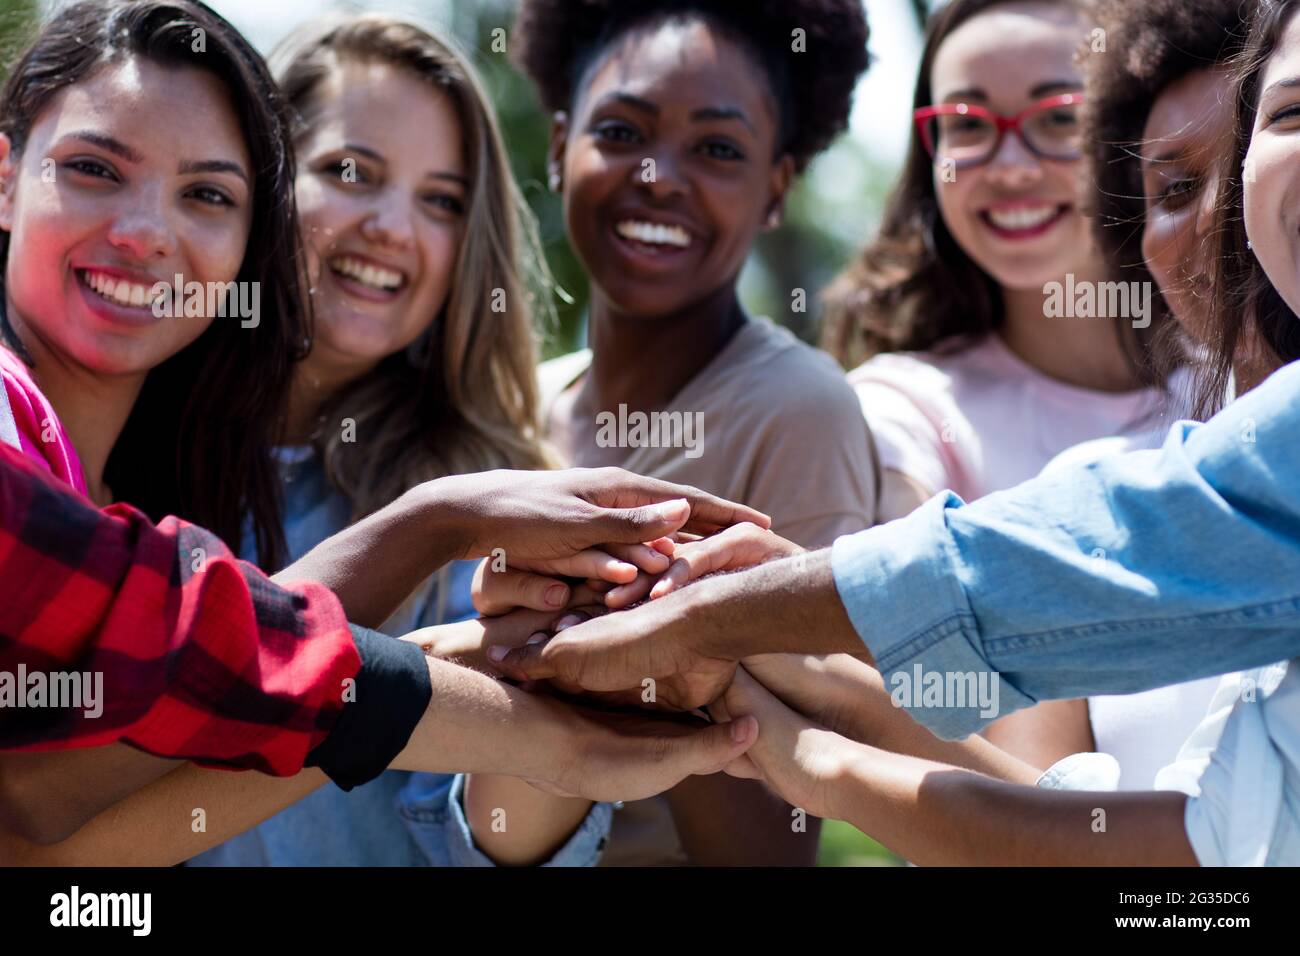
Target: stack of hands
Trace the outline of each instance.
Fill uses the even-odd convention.
[[[814,655],[775,653],[736,658],[692,625],[691,607],[710,600],[710,586],[687,587],[705,578],[799,555],[803,549],[768,530],[768,517],[752,511],[739,523],[723,528],[692,520],[684,507],[680,530],[639,544],[608,544],[567,557],[513,557],[508,553],[483,560],[474,579],[474,602],[482,619],[414,632],[404,639],[421,644],[428,655],[467,666],[527,689],[564,728],[569,760],[529,781],[549,792],[600,800],[636,800],[668,789],[688,775],[719,772],[763,780],[784,800],[817,816],[836,816],[824,785],[852,755],[852,744],[873,735],[863,693],[883,685],[876,669],[849,654]],[[888,735],[887,722],[873,737]]]

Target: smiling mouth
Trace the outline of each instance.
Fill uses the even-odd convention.
[[[1070,210],[1070,205],[1042,204],[1003,209],[988,209],[980,212],[979,216],[995,233],[1007,238],[1026,238],[1042,234],[1063,218]]]
[[[693,241],[691,235],[681,227],[654,223],[644,220],[629,219],[618,222],[615,227],[616,233],[622,238],[640,245],[658,249],[688,249]]]
[[[79,281],[88,289],[104,300],[119,307],[134,308],[152,308],[154,303],[153,284],[142,284],[106,274],[93,269],[77,270]]]
[[[380,292],[395,293],[404,288],[408,281],[406,276],[399,271],[375,265],[351,256],[344,255],[331,258],[327,264],[333,274]]]

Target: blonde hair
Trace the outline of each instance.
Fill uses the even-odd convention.
[[[380,62],[408,70],[451,99],[460,119],[470,179],[464,233],[453,272],[455,278],[443,310],[408,350],[385,358],[375,370],[334,397],[323,410],[326,420],[354,419],[356,442],[344,442],[340,430],[328,429],[315,440],[330,482],[352,501],[354,521],[389,503],[414,485],[437,477],[501,468],[549,468],[554,461],[538,436],[537,349],[531,320],[535,305],[546,302],[550,283],[533,218],[511,174],[502,137],[490,101],[466,56],[451,42],[414,23],[380,13],[325,17],[282,42],[270,56],[272,70],[294,115],[294,140],[302,140],[316,90],[342,62]]]

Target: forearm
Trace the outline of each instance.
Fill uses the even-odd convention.
[[[325,585],[337,595],[350,621],[370,628],[379,627],[428,576],[450,561],[466,556],[469,543],[462,516],[450,498],[452,485],[441,479],[416,486],[388,506],[332,536],[273,577],[278,582],[313,580]]]
[[[427,664],[434,689],[428,707],[405,747],[392,763],[391,769],[447,773],[490,773],[541,779],[549,778],[549,760],[560,751],[560,731],[541,698],[463,666],[429,657]]]
[[[1293,439],[1300,368],[1292,365],[1201,427],[1176,425],[1161,451],[1116,455],[1088,466],[1062,469],[966,506],[951,495],[934,499],[903,520],[838,540],[833,550],[836,581],[855,625],[886,677],[920,667],[929,672],[988,675],[999,685],[1000,717],[1042,700],[1132,692],[1291,658],[1300,653],[1300,558],[1296,498],[1289,491],[1300,471],[1300,453]],[[963,736],[990,720],[977,707],[914,708],[914,715],[943,736]]]
[[[693,864],[705,866],[815,866],[821,818],[800,813],[757,781],[739,779],[722,774],[687,778],[666,794],[682,847]]]
[[[802,655],[774,654],[747,658],[742,662],[747,671],[788,706],[812,720],[852,740],[896,753],[908,754],[969,769],[1007,781],[1034,784],[1040,771],[977,736],[956,742],[940,740],[919,724],[893,700],[878,670],[849,655]]]
[[[813,654],[862,653],[865,648],[836,592],[829,548],[770,562],[743,572],[710,578],[707,587],[694,586],[660,600],[686,599],[692,602],[683,624],[698,635],[697,645],[711,656],[734,660],[757,654],[788,652]]]
[[[592,801],[558,796],[542,792],[519,778],[490,774],[470,774],[465,782],[464,809],[476,846],[497,864],[512,866],[533,866],[546,862],[569,840],[591,810]]]
[[[179,768],[104,811],[67,839],[49,846],[38,846],[7,831],[0,834],[0,863],[7,865],[50,866],[170,866],[182,862],[247,830],[299,800],[329,781],[320,771],[308,770],[289,778],[274,778],[255,773],[206,770],[188,765]]]
[[[1184,830],[1183,817],[1186,795],[1172,792],[1124,793],[1057,792],[1007,783],[938,763],[861,747],[845,759],[842,772],[831,778],[828,799],[839,815],[907,859],[922,865],[1009,865],[1184,866],[1197,864]]]
[[[0,753],[0,827],[27,840],[44,845],[66,839],[102,811],[181,765],[178,761],[154,757],[122,743],[82,750],[41,753]]]

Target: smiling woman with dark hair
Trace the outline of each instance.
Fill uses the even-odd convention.
[[[854,86],[867,64],[867,26],[858,0],[746,3],[725,0],[628,4],[582,0],[525,0],[514,32],[518,59],[555,115],[549,163],[551,186],[562,194],[567,235],[591,278],[590,348],[543,367],[543,422],[559,451],[575,466],[614,465],[728,494],[770,514],[782,535],[808,546],[820,545],[873,523],[875,484],[870,438],[855,401],[833,362],[769,321],[749,317],[738,298],[736,282],[759,233],[777,226],[791,181],[847,124]],[[627,807],[617,815],[606,862],[812,863],[818,831],[754,785],[716,778],[676,789],[663,805]]]

